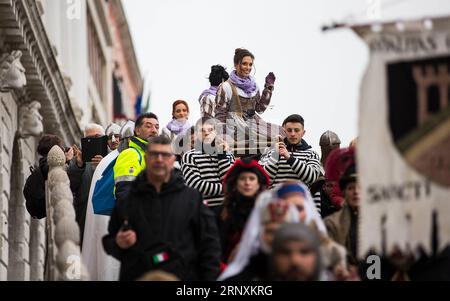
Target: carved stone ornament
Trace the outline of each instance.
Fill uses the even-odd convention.
[[[34,137],[39,137],[43,133],[44,129],[43,122],[43,118],[39,111],[41,109],[41,105],[38,101],[34,101],[27,104],[22,105],[19,110],[19,127],[18,131],[19,137],[23,138]]]
[[[65,155],[62,149],[58,146],[53,146],[51,150],[49,152],[47,156],[47,160],[50,168],[58,167],[62,167],[65,165],[66,159]]]
[[[0,53],[0,92],[7,92],[13,89],[20,89],[24,87],[26,83],[25,69],[20,60],[22,56],[22,51],[17,50],[10,52]]]

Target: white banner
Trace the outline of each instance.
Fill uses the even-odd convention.
[[[390,252],[396,246],[403,250],[415,250],[420,246],[427,252],[431,252],[432,238],[433,214],[437,220],[439,251],[450,242],[450,18],[438,18],[425,21],[408,22],[378,26],[357,26],[353,28],[370,48],[370,62],[363,80],[360,105],[360,137],[358,143],[358,168],[362,192],[359,237],[359,256],[364,256],[370,249],[382,253]]]

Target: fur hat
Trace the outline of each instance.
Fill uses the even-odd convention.
[[[257,161],[249,159],[238,159],[235,163],[230,169],[225,176],[224,181],[224,186],[229,187],[235,184],[237,180],[239,175],[243,172],[250,172],[256,174],[258,178],[260,185],[268,187],[270,186],[270,178],[266,171],[259,165]]]
[[[355,155],[355,148],[351,147],[349,148],[337,149],[332,152],[329,157],[326,164],[326,179],[329,181],[338,181],[341,191],[345,190],[346,186],[350,183],[356,181],[357,175],[357,171]]]

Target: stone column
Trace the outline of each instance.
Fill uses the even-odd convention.
[[[23,194],[23,189],[26,180],[30,173],[29,167],[34,165],[36,160],[36,147],[35,138],[39,137],[43,132],[42,117],[39,112],[40,106],[40,102],[35,101],[21,105],[19,111],[19,127],[14,141],[12,167],[11,180],[11,197],[9,201],[9,252],[8,275],[8,280],[15,281],[29,281],[31,264],[30,257],[30,225],[31,219],[25,207],[25,200]]]

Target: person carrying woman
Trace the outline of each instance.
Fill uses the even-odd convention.
[[[235,70],[231,72],[229,80],[220,85],[216,97],[216,105],[215,116],[221,123],[226,124],[227,135],[232,136],[235,142],[245,140],[245,145],[238,145],[239,149],[243,147],[247,150],[250,148],[255,148],[255,145],[249,146],[252,143],[257,142],[256,147],[260,149],[259,154],[263,150],[280,136],[284,136],[284,130],[279,126],[265,122],[259,115],[265,112],[270,104],[276,78],[272,72],[266,77],[264,89],[261,92],[251,73],[253,66],[255,57],[251,52],[246,49],[239,48],[235,50],[234,63]]]
[[[220,65],[216,65],[211,67],[211,72],[209,76],[209,80],[211,85],[209,89],[203,91],[199,98],[199,100],[201,111],[201,117],[215,117],[215,109],[216,105],[215,101],[218,89],[218,86],[229,79],[229,75],[226,71],[224,67]]]

